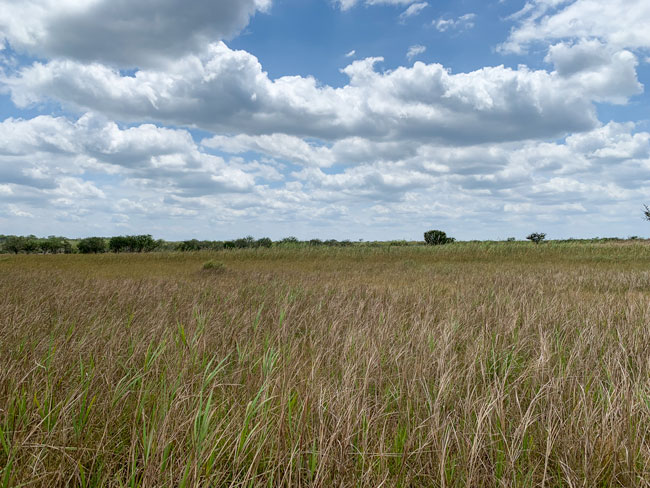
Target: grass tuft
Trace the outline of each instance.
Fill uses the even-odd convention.
[[[215,273],[219,273],[224,272],[226,268],[224,263],[220,261],[212,260],[207,261],[203,265],[202,270],[209,271]]]

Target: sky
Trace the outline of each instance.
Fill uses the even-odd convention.
[[[421,240],[424,230],[441,229],[460,240],[522,238],[532,232],[545,232],[549,238],[650,236],[650,222],[643,221],[643,204],[650,204],[650,98],[645,87],[650,81],[650,2],[643,0],[138,0],[0,0],[0,234],[64,235],[70,237],[147,234],[166,239],[230,239],[243,236],[310,239]]]

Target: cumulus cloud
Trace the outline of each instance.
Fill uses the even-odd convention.
[[[199,49],[207,43],[231,37],[247,25],[251,16],[257,11],[267,11],[271,5],[271,0],[196,0],[189,2],[178,0],[96,0],[85,2],[73,0],[0,0],[0,39],[6,39],[13,48],[41,57],[63,57],[84,62],[100,62],[124,68],[156,65],[163,61],[173,59]]]
[[[474,20],[477,16],[473,13],[469,13],[458,17],[459,18],[441,18],[433,20],[432,25],[440,32],[445,32],[449,30],[461,30],[472,29],[474,26]]]
[[[115,123],[87,113],[74,123],[62,118],[40,116],[30,120],[8,119],[0,124],[0,147],[5,148],[0,153],[0,178],[4,183],[42,190],[43,195],[72,199],[79,198],[105,198],[105,193],[89,181],[83,179],[84,174],[95,173],[125,176],[146,186],[155,186],[167,192],[188,195],[249,191],[255,185],[255,178],[245,170],[246,164],[229,164],[221,158],[201,151],[186,131],[161,128],[148,124],[121,130]]]
[[[118,120],[130,121],[153,120],[168,124],[194,126],[220,133],[270,134],[275,133],[332,140],[355,136],[378,139],[408,138],[434,140],[462,144],[559,136],[569,132],[588,130],[597,124],[593,100],[621,100],[637,91],[634,60],[624,54],[611,58],[611,70],[597,65],[597,72],[582,69],[580,76],[568,77],[542,70],[531,71],[524,66],[514,69],[502,66],[488,67],[468,73],[452,73],[442,65],[416,62],[412,67],[380,72],[374,68],[383,58],[371,58],[355,61],[342,70],[349,78],[349,83],[339,89],[323,85],[311,77],[289,76],[271,80],[254,56],[244,51],[232,51],[223,42],[209,45],[201,56],[190,55],[173,62],[164,70],[139,70],[132,76],[123,76],[119,71],[100,64],[84,64],[68,60],[56,60],[23,68],[17,75],[3,79],[17,106],[26,107],[49,98],[73,108],[102,112]],[[615,97],[609,90],[617,84],[628,90]]]
[[[628,21],[630,32],[621,32],[620,23],[601,20],[621,17],[622,0],[602,4],[591,0],[532,0],[511,19],[517,24],[503,49],[522,52],[535,42],[546,43],[548,70],[494,66],[459,74],[435,62],[382,71],[382,57],[356,60],[342,70],[349,82],[337,88],[305,75],[270,78],[254,55],[229,48],[218,40],[238,33],[256,12],[269,9],[271,0],[199,1],[179,7],[178,0],[110,1],[1,0],[0,35],[5,38],[9,59],[15,50],[36,55],[43,61],[11,68],[0,80],[16,105],[30,109],[48,101],[60,102],[67,113],[82,113],[76,120],[48,116],[0,121],[0,218],[11,218],[17,233],[25,217],[42,232],[78,234],[147,231],[165,237],[235,237],[249,228],[276,238],[303,229],[300,237],[320,236],[382,238],[421,228],[432,219],[458,237],[492,236],[495,228],[528,229],[535,222],[555,222],[558,232],[591,233],[608,218],[624,229],[620,215],[629,215],[650,192],[650,135],[631,124],[599,123],[594,102],[625,103],[643,90],[636,73],[638,49],[647,48],[647,8],[640,4]],[[360,4],[401,6],[401,20],[419,14],[428,2],[409,0],[339,0],[341,10]],[[471,28],[474,15],[435,20],[438,30]],[[198,145],[188,130],[161,126],[201,128],[210,133]],[[421,53],[421,46],[412,46],[411,57]],[[151,22],[154,6],[158,16]]]
[[[614,48],[643,49],[650,48],[650,31],[647,27],[650,23],[650,3],[645,0],[610,0],[605,2],[601,0],[529,0],[525,7],[512,18],[519,23],[511,32],[508,39],[501,47],[502,51],[520,53],[526,50],[529,45],[536,42],[552,42],[564,39],[586,39],[597,38]]]
[[[582,40],[575,43],[559,43],[550,47],[545,60],[554,64],[557,73],[562,77],[578,86],[589,86],[594,100],[622,104],[626,103],[630,97],[643,92],[643,87],[636,78],[636,67],[638,63],[634,54],[626,50],[616,51],[597,40]]]
[[[584,216],[623,211],[642,199],[650,188],[650,133],[636,131],[634,124],[608,124],[584,133],[571,135],[563,142],[518,142],[481,144],[462,147],[441,145],[434,142],[414,144],[407,140],[382,142],[356,137],[329,143],[280,134],[253,136],[240,135],[208,137],[198,146],[186,130],[166,129],[147,124],[124,128],[97,115],[87,114],[73,122],[45,115],[28,120],[7,119],[0,126],[0,206],[14,205],[16,211],[32,215],[47,232],[56,232],[49,226],[66,221],[67,228],[91,233],[94,225],[108,233],[145,229],[166,237],[186,237],[206,226],[219,225],[219,229],[243,229],[248,221],[261,232],[277,237],[294,233],[296,222],[302,223],[306,238],[318,228],[327,235],[343,238],[356,231],[369,238],[384,225],[392,227],[391,235],[432,218],[452,229],[460,223],[489,233],[486,222],[528,228],[534,219],[552,219],[562,214],[566,225],[580,225]],[[337,233],[327,226],[329,220],[336,221]],[[273,225],[260,231],[260,220]],[[225,155],[249,153],[246,159]],[[209,153],[218,149],[222,157]]]

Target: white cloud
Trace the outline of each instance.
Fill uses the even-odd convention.
[[[420,14],[424,8],[428,6],[428,2],[418,2],[412,4],[405,10],[400,14],[400,20],[404,21],[408,18],[416,16]]]
[[[26,218],[32,218],[35,216],[34,215],[26,211],[20,209],[17,205],[12,204],[8,204],[10,205],[7,205],[8,211],[9,214],[15,216],[15,217]]]
[[[328,144],[280,134],[256,136],[214,136],[197,146],[186,131],[161,128],[146,124],[125,128],[88,113],[75,122],[44,116],[29,120],[7,119],[0,126],[0,147],[6,148],[0,155],[0,205],[14,205],[16,211],[31,214],[42,233],[110,234],[145,230],[163,237],[232,237],[253,231],[277,238],[294,233],[298,224],[302,230],[301,237],[378,237],[419,229],[432,217],[456,234],[462,222],[467,237],[493,235],[495,226],[508,226],[514,234],[526,232],[537,222],[548,222],[563,216],[556,225],[570,233],[593,232],[602,215],[628,216],[650,189],[650,133],[636,132],[633,124],[609,124],[555,143],[531,141],[458,147],[428,142],[414,144],[408,140],[381,142],[355,137]],[[256,153],[246,159],[210,155],[210,147],[225,153]],[[205,233],[206,227],[220,229],[217,234]],[[299,166],[288,169],[281,160]]]
[[[6,39],[14,49],[31,53],[40,57],[64,57],[85,62],[99,62],[123,67],[139,67],[157,65],[161,62],[173,59],[199,49],[207,43],[231,37],[247,25],[251,16],[257,11],[267,11],[271,5],[271,0],[194,0],[190,3],[179,0],[97,0],[82,2],[75,0],[0,0],[0,39]]]
[[[410,60],[411,60],[426,51],[426,47],[422,45],[412,45],[414,46],[410,46],[407,52],[406,57]]]
[[[18,75],[2,80],[11,91],[13,101],[22,108],[51,97],[72,108],[102,112],[115,119],[128,121],[155,120],[168,124],[192,126],[223,133],[268,134],[276,133],[333,140],[354,136],[379,139],[411,138],[463,144],[557,136],[564,133],[590,129],[597,123],[592,100],[613,100],[620,102],[635,91],[636,82],[633,59],[623,53],[612,57],[609,68],[597,67],[598,71],[582,70],[580,76],[568,77],[542,70],[532,71],[522,66],[515,70],[501,66],[487,67],[473,72],[453,74],[442,65],[417,63],[410,67],[379,73],[374,68],[382,57],[355,61],[342,70],[351,81],[340,89],[322,85],[313,78],[294,76],[270,80],[256,58],[246,52],[230,50],[224,43],[212,44],[201,56],[187,56],[169,65],[166,70],[140,70],[133,76],[123,76],[117,71],[98,64],[86,65],[72,61],[57,60],[24,68]],[[615,86],[625,87],[624,91],[617,95],[611,92]]]
[[[364,0],[335,0],[335,4],[336,2],[343,11],[347,10],[355,6],[362,1],[366,5],[392,5],[396,6],[409,5],[415,2],[417,0]]]
[[[347,53],[346,53],[345,57],[346,57],[350,58],[355,56],[356,54],[356,50],[353,49]]]
[[[438,31],[443,32],[450,30],[463,30],[470,29],[474,27],[474,20],[477,16],[473,13],[469,13],[461,16],[455,19],[451,18],[452,19],[440,18],[435,20],[431,23]]]
[[[524,52],[530,44],[536,42],[551,42],[564,39],[590,39],[597,38],[615,49],[650,49],[650,3],[645,0],[552,0],[529,0],[523,10],[513,18],[520,23],[512,31],[508,39],[501,47],[504,52]]]
[[[71,198],[105,198],[105,193],[90,182],[79,178],[86,173],[96,173],[119,176],[149,187],[155,186],[166,192],[181,194],[199,194],[249,191],[255,185],[255,178],[247,172],[245,163],[229,164],[222,159],[199,150],[187,131],[166,129],[147,124],[125,129],[92,114],[86,114],[73,124],[62,118],[42,116],[29,120],[6,119],[0,126],[0,139],[7,150],[0,152],[0,179],[7,184],[35,188],[49,197]],[[12,141],[5,145],[3,141]]]
[[[588,87],[594,100],[622,104],[626,103],[629,98],[643,92],[643,87],[636,78],[637,58],[628,50],[615,51],[597,40],[583,40],[574,44],[562,43],[551,46],[545,59],[548,62],[553,63],[558,74],[562,77],[578,86]]]

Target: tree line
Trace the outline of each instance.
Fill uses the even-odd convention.
[[[339,241],[334,239],[328,240],[314,239],[302,242],[295,237],[288,237],[275,241],[267,237],[256,239],[251,236],[230,240],[222,241],[200,240],[194,239],[177,242],[166,241],[161,239],[156,240],[149,234],[142,235],[132,235],[108,237],[89,237],[75,240],[64,237],[52,236],[45,238],[40,238],[33,235],[28,236],[0,235],[0,252],[17,254],[22,253],[65,254],[77,253],[86,254],[96,254],[109,252],[118,253],[126,252],[131,253],[138,253],[158,251],[175,251],[186,252],[208,250],[240,249],[253,248],[269,248],[275,246],[322,246],[339,247],[352,246],[352,242],[348,240]],[[406,241],[394,241],[396,245],[407,245]]]
[[[288,237],[275,241],[267,237],[256,239],[251,236],[225,241],[218,241],[191,239],[178,242],[166,241],[161,239],[155,240],[150,234],[107,237],[89,237],[81,239],[70,239],[65,237],[55,236],[40,238],[33,235],[26,236],[0,235],[0,253],[13,253],[72,254],[70,253],[95,254],[110,252],[115,253],[139,253],[169,251],[173,252],[214,251],[233,249],[247,249],[281,247],[309,247],[313,246],[342,247],[357,245],[370,246],[405,246],[426,244],[435,246],[455,243],[456,239],[439,230],[430,230],[424,233],[424,242],[397,240],[381,242],[369,242],[331,239],[327,240],[314,239],[302,241],[294,237]],[[557,242],[584,241],[599,242],[624,240],[620,238],[595,238],[593,239],[565,239]],[[535,232],[525,238],[537,244],[546,240],[546,233]],[[638,236],[631,236],[628,240],[638,240]],[[507,241],[515,241],[515,237],[508,237]],[[650,208],[647,217],[650,221]]]

